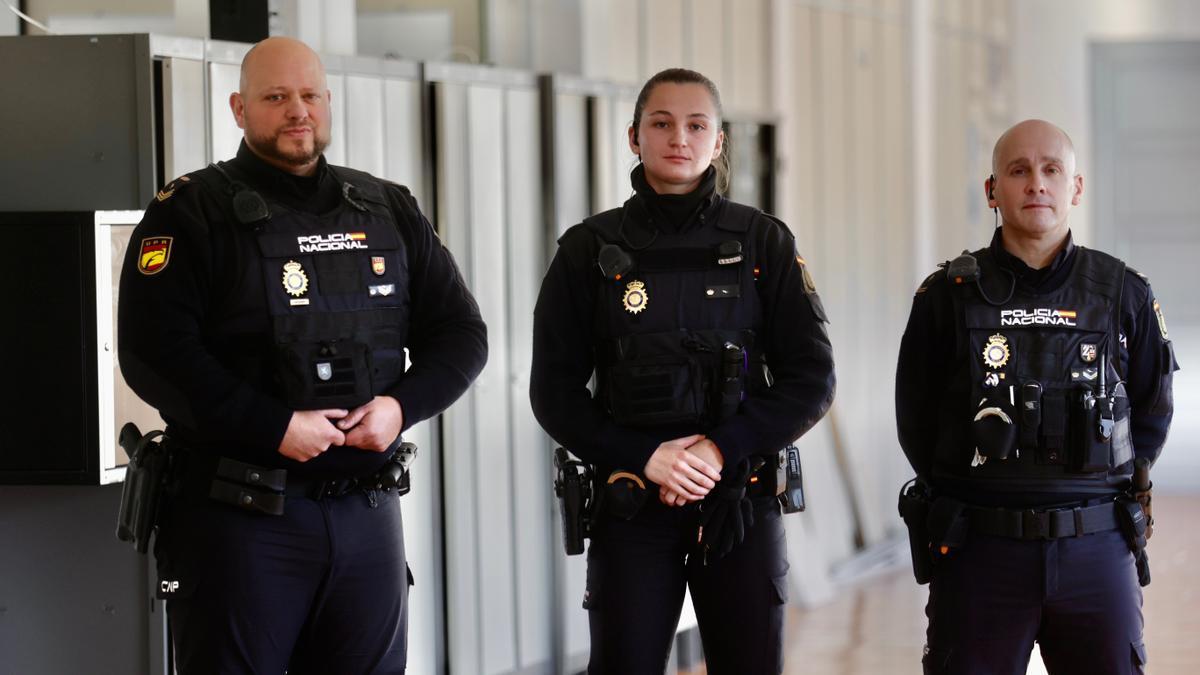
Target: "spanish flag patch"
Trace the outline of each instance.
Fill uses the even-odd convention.
[[[142,239],[138,261],[138,270],[145,275],[152,275],[158,273],[168,265],[173,237],[148,237]]]

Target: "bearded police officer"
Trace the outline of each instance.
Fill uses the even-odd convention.
[[[919,482],[901,496],[901,509],[913,539],[914,566],[919,581],[930,581],[925,673],[1023,675],[1036,639],[1050,674],[1141,673],[1146,660],[1139,584],[1150,581],[1145,546],[1147,515],[1131,490],[1131,476],[1159,457],[1172,416],[1172,374],[1177,367],[1162,312],[1145,277],[1111,256],[1073,243],[1067,217],[1084,193],[1071,141],[1062,130],[1044,121],[1030,119],[1009,129],[995,144],[992,175],[983,184],[987,200],[1003,220],[989,246],[946,263],[919,286],[900,351],[896,393],[899,439]]]
[[[174,454],[171,493],[156,551],[180,673],[403,673],[406,659],[407,573],[396,484],[396,449],[401,431],[438,413],[461,395],[486,361],[486,333],[478,309],[454,264],[406,188],[324,161],[330,132],[330,97],[322,65],[313,50],[294,40],[272,37],[251,49],[242,63],[240,90],[230,96],[232,112],[246,135],[235,159],[178,178],[158,193],[132,237],[120,283],[119,333],[121,370],[132,388],[162,413]]]

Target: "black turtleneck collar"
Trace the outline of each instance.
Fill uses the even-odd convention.
[[[230,163],[244,176],[248,184],[267,193],[271,198],[276,199],[293,208],[312,213],[325,213],[336,207],[341,198],[340,189],[335,178],[330,171],[324,155],[319,157],[316,170],[312,176],[298,176],[282,170],[268,163],[252,151],[243,138],[236,156]]]
[[[701,210],[709,205],[715,194],[716,180],[716,170],[711,165],[703,175],[697,188],[687,194],[658,194],[650,185],[646,179],[644,165],[639,163],[631,172],[631,181],[633,188],[647,206],[657,229],[667,233],[674,233],[684,230]]]
[[[1004,248],[1002,238],[1002,226],[995,230],[989,249],[997,263],[1015,273],[1018,284],[1037,292],[1046,292],[1059,288],[1070,273],[1076,250],[1071,232],[1067,234],[1066,244],[1046,268],[1034,269]]]

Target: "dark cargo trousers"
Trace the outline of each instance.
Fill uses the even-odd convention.
[[[356,491],[317,500],[289,497],[281,517],[256,513],[201,498],[182,498],[172,505],[158,550],[160,580],[179,584],[166,602],[178,670],[181,675],[243,674],[399,675],[405,670],[408,585],[399,498],[395,491]]]
[[[589,611],[591,645],[588,675],[663,675],[682,608],[686,588],[690,590],[700,632],[709,675],[778,675],[782,670],[782,641],[788,565],[779,502],[773,497],[755,499],[755,525],[747,531],[745,540],[724,558],[706,561],[696,544],[698,513],[694,507],[665,507],[653,494],[632,521],[622,521],[603,514],[588,549],[587,589],[583,607]]]
[[[968,534],[964,546],[938,558],[929,590],[927,644],[923,662],[926,675],[1025,675],[1035,640],[1050,675],[1141,675],[1147,657],[1143,641],[1142,596],[1131,551],[1119,529],[1081,536],[1037,541]]]

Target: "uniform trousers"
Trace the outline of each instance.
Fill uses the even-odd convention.
[[[969,534],[963,546],[937,558],[926,610],[929,621],[923,671],[928,675],[1025,675],[1035,640],[1050,675],[1141,675],[1147,657],[1143,641],[1142,593],[1137,578],[1133,556],[1119,529],[1081,536],[1035,541]]]
[[[589,546],[585,607],[589,612],[591,647],[588,675],[660,675],[665,671],[687,587],[691,592],[709,675],[778,675],[782,670],[782,638],[788,564],[779,502],[772,496],[755,499],[755,524],[747,531],[745,540],[723,558],[708,557],[697,547],[698,512],[695,506],[666,507],[653,494],[635,517],[627,522],[602,513]]]
[[[399,675],[405,671],[408,586],[412,581],[406,565],[399,497],[395,491],[355,490],[339,496],[316,499],[287,497],[284,515],[276,516],[251,512],[200,497],[182,497],[170,505],[165,528],[156,549],[161,585],[177,581],[176,590],[167,598],[167,613],[179,675],[243,674],[287,675]]]

